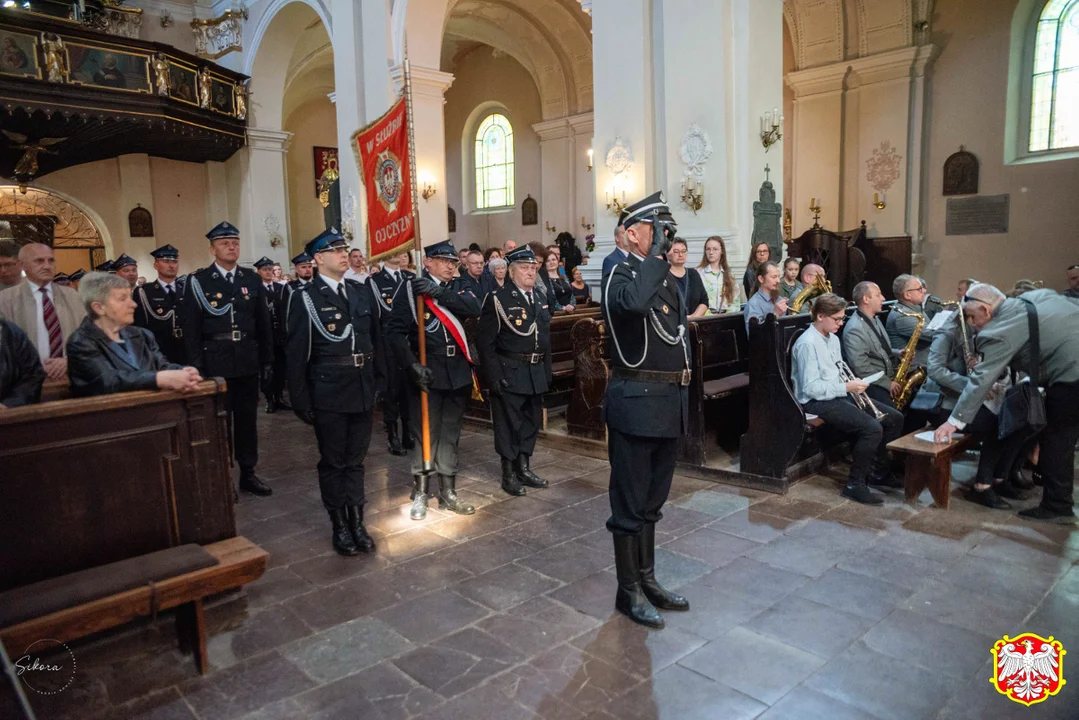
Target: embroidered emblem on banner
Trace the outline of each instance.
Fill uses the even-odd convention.
[[[1032,633],[1026,633],[1011,639],[1006,634],[991,650],[994,660],[994,675],[990,680],[996,690],[1013,701],[1028,706],[1041,702],[1058,693],[1065,684],[1063,673],[1063,657],[1066,653],[1061,643],[1051,636],[1047,639]]]
[[[400,161],[394,153],[387,149],[378,155],[376,179],[378,195],[379,200],[386,212],[390,213],[394,212],[401,197],[401,184]]]

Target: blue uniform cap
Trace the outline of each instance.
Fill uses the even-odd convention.
[[[125,253],[122,253],[116,260],[112,261],[111,270],[115,271],[124,267],[137,265],[136,261]]]
[[[178,249],[169,244],[167,244],[151,252],[150,255],[156,259],[171,259],[173,260],[178,259]]]
[[[69,276],[69,280],[75,282],[79,281],[83,277],[86,275],[86,272],[80,268]]]
[[[426,258],[442,258],[458,260],[458,255],[451,240],[447,240],[425,247],[424,250]]]
[[[331,227],[321,233],[305,245],[305,253],[313,259],[314,255],[318,253],[341,248],[348,248],[350,243],[339,233],[337,229]]]
[[[211,243],[216,240],[225,238],[238,239],[241,237],[237,228],[226,221],[220,223],[209,232],[206,236]]]
[[[529,245],[525,244],[506,253],[505,260],[509,263],[519,262],[528,263],[538,263],[535,253]]]
[[[95,267],[95,270],[99,272],[114,272],[113,261],[107,259],[105,262]]]
[[[274,266],[274,261],[264,256],[254,263],[254,267],[260,269],[264,267],[270,266]]]
[[[291,262],[295,265],[304,264],[310,264],[314,262],[313,257],[305,251],[298,255],[293,258]]]
[[[65,273],[61,272],[56,273],[53,279],[53,282],[70,282],[71,277]]]

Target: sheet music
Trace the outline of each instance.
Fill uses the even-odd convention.
[[[928,324],[925,330],[934,331],[942,329],[946,324],[950,322],[955,313],[953,310],[945,310],[936,314]]]

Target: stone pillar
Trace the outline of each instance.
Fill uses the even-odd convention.
[[[808,209],[813,197],[821,207],[820,224],[827,229],[839,230],[839,215],[842,199],[840,172],[842,152],[843,88],[848,66],[842,63],[818,68],[813,68],[789,74],[787,80],[795,95],[793,122],[787,122],[791,131],[787,138],[794,143],[793,156],[791,204],[792,208],[792,236],[797,237],[813,225],[813,213]]]
[[[591,176],[587,168],[587,152],[592,143],[593,121],[592,112],[538,123],[532,126],[540,138],[541,158],[541,195],[539,199],[540,214],[539,221],[546,229],[548,223],[558,230],[545,239],[551,243],[559,232],[568,231],[577,239],[580,247],[584,249],[584,236],[594,231],[581,227],[581,217],[588,224],[593,224],[595,198]]]
[[[115,243],[118,238],[122,238],[122,245],[115,255],[124,252],[137,261],[141,275],[146,275],[147,269],[152,267],[153,258],[148,254],[157,247],[155,237],[131,238],[128,215],[138,204],[149,211],[155,220],[155,233],[159,230],[154,209],[152,179],[148,154],[128,154],[117,157],[120,179],[120,217],[122,227],[113,239]]]
[[[248,147],[236,154],[246,156],[240,160],[243,175],[246,179],[238,199],[238,226],[241,236],[241,263],[248,265],[263,256],[269,257],[287,267],[289,260],[289,206],[287,192],[287,171],[285,158],[293,133],[280,130],[247,128]],[[281,241],[278,247],[274,248],[268,226],[277,226],[277,235]],[[214,226],[221,220],[213,219]]]

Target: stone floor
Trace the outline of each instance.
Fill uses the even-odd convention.
[[[422,524],[409,521],[407,463],[384,452],[384,435],[376,433],[368,463],[368,526],[379,544],[376,555],[346,559],[332,553],[315,475],[316,456],[311,432],[288,414],[261,417],[262,473],[276,489],[272,499],[240,498],[239,531],[272,553],[268,571],[242,593],[219,599],[209,610],[211,672],[199,678],[190,657],[179,654],[168,616],[70,645],[78,667],[73,684],[56,695],[29,694],[40,718],[452,719],[763,719],[1079,718],[1079,677],[1046,702],[1029,709],[1000,696],[990,684],[990,648],[1003,635],[1028,631],[1055,636],[1079,655],[1079,532],[1071,528],[1020,522],[1014,514],[972,506],[956,494],[950,511],[908,506],[892,495],[881,509],[844,502],[837,492],[837,475],[812,477],[781,497],[677,476],[659,531],[658,575],[692,601],[690,613],[666,613],[667,630],[646,631],[613,612],[612,550],[605,530],[607,463],[539,447],[532,464],[552,486],[517,499],[500,493],[490,436],[471,432],[462,439],[460,494],[480,509],[471,517],[448,516],[434,509]],[[19,717],[5,695],[0,717]]]

